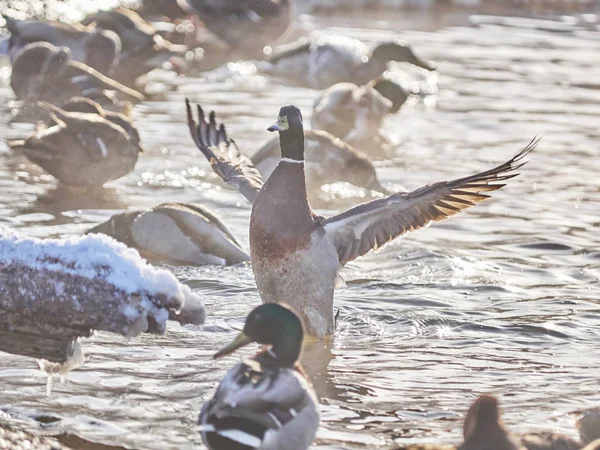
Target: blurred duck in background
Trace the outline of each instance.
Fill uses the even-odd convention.
[[[110,74],[115,80],[128,86],[134,86],[137,79],[149,72],[164,65],[168,61],[181,72],[183,68],[183,60],[188,47],[184,45],[174,45],[159,35],[154,27],[134,11],[124,8],[119,8],[111,11],[104,11],[89,15],[81,22],[86,26],[110,31],[115,33],[119,36],[121,43],[121,51]]]
[[[402,87],[390,80],[384,79],[377,79],[363,86],[359,86],[347,82],[335,84],[321,93],[314,103],[311,121],[312,128],[318,130],[324,130],[339,138],[343,141],[372,155],[380,156],[389,142],[382,129],[384,119],[389,113],[397,112],[409,96]]]
[[[153,262],[166,262],[180,264],[202,265],[206,264],[225,265],[235,264],[250,260],[250,256],[243,251],[240,244],[226,226],[212,211],[198,204],[168,203],[144,210],[128,211],[115,215],[109,220],[89,230],[88,233],[100,233],[108,235],[129,246],[138,249],[143,256]]]
[[[295,14],[292,1],[288,0],[178,0],[179,6],[189,14],[199,16],[207,30],[219,38],[226,46],[229,51],[234,51],[236,55],[242,55],[246,58],[260,57],[264,47],[277,41],[286,31],[292,22]]]
[[[408,44],[401,41],[384,42],[379,44],[373,49],[359,40],[343,36],[324,36],[314,40],[302,39],[293,43],[281,46],[274,49],[258,67],[266,73],[287,78],[298,84],[315,89],[325,89],[337,83],[344,82],[350,82],[360,86],[364,85],[383,74],[388,68],[388,64],[392,61],[409,63],[429,71],[436,69],[434,65],[416,56]]]
[[[468,411],[464,423],[464,441],[462,445],[458,446],[458,450],[600,450],[600,408],[595,408],[585,411],[577,424],[581,437],[581,443],[561,434],[550,432],[535,432],[517,436],[508,431],[503,424],[497,398],[491,395],[481,395],[473,404]],[[397,447],[396,450],[456,450],[455,446],[449,445],[426,444],[422,445],[412,445]]]
[[[215,354],[212,358],[219,358],[253,342],[267,347],[254,356],[236,365],[223,377],[215,394],[202,408],[198,421],[204,443],[211,450],[255,449],[266,450],[307,450],[313,441],[320,422],[318,400],[311,384],[299,363],[303,338],[302,323],[293,311],[282,305],[272,303],[259,306],[248,314],[243,330],[233,341]]]
[[[101,106],[75,100],[71,106],[75,111],[71,112],[43,102],[39,105],[50,112],[53,120],[49,127],[35,133],[23,140],[8,141],[9,146],[15,150],[22,150],[29,160],[36,164],[64,184],[75,186],[100,186],[111,180],[117,179],[129,173],[134,168],[141,150],[137,132],[124,116],[104,113]]]
[[[305,167],[307,188],[309,199],[313,199],[315,193],[322,185],[340,182],[346,182],[355,186],[384,193],[389,193],[379,182],[375,168],[367,155],[342,141],[326,131],[316,130],[305,130]],[[273,137],[251,157],[252,164],[258,169],[264,179],[268,179],[281,159],[281,151],[279,137]]]
[[[340,182],[346,182],[358,187],[387,193],[386,189],[381,185],[377,177],[376,170],[368,156],[364,153],[343,142],[329,133],[319,130],[306,130],[305,135],[306,181],[309,198],[315,199],[316,194],[322,185]],[[279,138],[275,137],[268,141],[250,158],[252,163],[260,173],[265,180],[269,177],[281,159],[281,150]],[[214,113],[208,118],[216,129],[216,125]],[[232,145],[236,145],[232,139]]]
[[[139,101],[145,97],[141,94],[103,75],[99,72],[79,62],[71,60],[71,54],[69,49],[65,47],[56,47],[46,42],[36,42],[26,46],[16,55],[13,64],[10,84],[17,98],[25,102],[25,108],[29,109],[33,119],[38,119],[35,114],[37,107],[37,102],[44,101],[60,106],[74,96],[81,96],[94,98],[101,101],[103,105],[116,109],[122,108],[123,104],[118,102],[117,98],[105,91],[111,91],[125,99]],[[23,113],[23,118],[27,118],[27,114]]]
[[[85,64],[108,76],[113,66],[117,61],[121,50],[121,42],[118,35],[111,31],[78,24],[68,24],[60,22],[36,20],[18,20],[5,16],[6,26],[11,35],[8,44],[9,55],[12,63],[20,51],[29,44],[35,42],[47,42],[58,47],[66,47],[70,49],[72,59]]]
[[[512,435],[504,426],[501,419],[501,414],[496,397],[489,395],[481,395],[473,404],[468,411],[465,419],[463,432],[464,436],[464,443],[457,450],[525,450],[517,438]]]

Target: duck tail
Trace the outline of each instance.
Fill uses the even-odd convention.
[[[18,21],[15,19],[11,17],[4,14],[1,15],[4,19],[6,23],[6,27],[11,34],[18,34]]]

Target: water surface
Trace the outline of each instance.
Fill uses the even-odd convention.
[[[302,362],[313,380],[322,404],[322,423],[315,449],[387,448],[412,442],[459,442],[465,410],[480,392],[500,394],[507,424],[516,432],[534,429],[556,430],[575,436],[573,410],[599,405],[600,269],[600,161],[598,148],[600,108],[600,33],[573,20],[436,28],[435,23],[416,31],[406,16],[387,13],[371,16],[304,18],[311,27],[373,41],[399,36],[411,43],[420,54],[438,63],[437,94],[422,100],[415,98],[385,124],[397,147],[388,160],[377,162],[380,179],[391,187],[401,185],[411,188],[484,170],[511,157],[538,134],[544,138],[520,174],[488,201],[463,214],[410,235],[348,265],[343,273],[347,286],[336,293],[336,307],[341,309],[338,332],[330,343],[310,342]],[[178,276],[203,295],[209,316],[204,329],[171,325],[165,336],[145,336],[128,342],[102,332],[84,342],[87,364],[69,375],[66,385],[55,384],[52,396],[45,397],[45,380],[31,359],[0,354],[0,405],[23,419],[38,414],[63,418],[45,426],[51,432],[67,431],[93,441],[144,449],[189,449],[202,447],[194,426],[201,404],[210,397],[224,372],[252,349],[215,362],[209,356],[241,327],[247,313],[260,302],[249,265],[230,267],[171,267]],[[220,184],[191,141],[184,120],[184,97],[216,110],[243,151],[251,154],[270,136],[266,131],[282,104],[297,103],[307,120],[316,91],[286,86],[254,73],[251,66],[237,65],[226,83],[220,70],[211,78],[181,78],[159,73],[153,77],[171,90],[162,99],[142,103],[133,111],[145,151],[133,173],[99,190],[73,190],[58,186],[55,181],[0,142],[0,218],[10,226],[39,237],[76,235],[123,209],[149,207],[164,201],[197,201],[217,211],[247,249],[250,207],[242,196]],[[21,137],[32,126],[10,122],[9,68],[2,68],[0,127],[5,138]],[[362,190],[333,188],[318,195],[323,215],[364,200]]]

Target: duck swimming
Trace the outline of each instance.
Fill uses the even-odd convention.
[[[139,101],[145,97],[141,94],[105,76],[84,64],[71,60],[69,48],[63,47],[57,47],[45,42],[37,42],[28,45],[17,54],[13,63],[11,77],[11,86],[17,98],[24,101],[26,107],[37,106],[37,102],[42,101],[58,105],[62,105],[71,98],[75,96],[88,97],[107,97],[106,91],[113,91],[128,99]]]
[[[10,141],[9,146],[13,149],[22,150],[29,159],[64,184],[76,186],[100,186],[107,182],[121,177],[127,174],[133,169],[142,150],[139,146],[139,138],[132,137],[132,131],[123,128],[122,119],[89,112],[70,112],[42,101],[39,105],[50,112],[54,125],[33,134],[24,140]],[[102,111],[98,105],[97,110]]]
[[[250,260],[250,256],[242,250],[241,246],[223,222],[205,207],[196,204],[166,203],[147,210],[128,211],[113,216],[108,221],[91,229],[86,233],[100,233],[108,235],[121,242],[140,251],[146,259],[198,265],[206,264],[229,265]]]
[[[248,158],[240,154],[227,136],[224,126],[217,127],[213,115],[208,123],[203,112],[198,106],[199,123],[195,122],[189,102],[187,102],[188,124],[194,141],[219,176],[235,187],[253,204],[250,223],[250,251],[254,275],[263,303],[275,303],[288,298],[290,306],[302,319],[308,333],[321,337],[334,333],[333,295],[338,273],[342,266],[372,249],[376,249],[398,236],[451,216],[490,197],[484,192],[497,190],[506,185],[502,182],[518,175],[513,172],[524,164],[523,159],[538,143],[533,139],[526,148],[508,161],[494,168],[475,175],[429,185],[408,193],[399,193],[359,205],[340,214],[327,218],[315,215],[307,200],[304,164],[304,136],[302,116],[299,109],[293,105],[281,107],[276,123],[267,129],[279,132],[282,159],[265,184]]]
[[[473,404],[467,413],[464,424],[464,442],[457,450],[525,450],[517,438],[513,437],[504,427],[501,420],[497,399],[493,396],[487,395],[481,395]]]
[[[385,193],[386,189],[381,185],[377,177],[376,170],[368,156],[349,145],[327,132],[319,130],[305,130],[305,165],[307,190],[309,194],[325,184],[340,182],[346,182],[361,187]],[[260,171],[262,178],[267,179],[276,168],[281,158],[280,140],[276,137],[267,142],[264,146],[251,157],[252,164]]]
[[[266,73],[287,78],[303,86],[321,90],[341,82],[350,82],[360,86],[364,85],[382,75],[387,70],[389,61],[406,62],[430,71],[435,69],[434,65],[416,56],[408,45],[401,41],[384,42],[372,49],[361,41],[343,36],[324,36],[312,41],[302,39],[294,43],[280,46],[274,49],[258,67]]]
[[[120,53],[110,73],[111,77],[128,86],[134,86],[137,79],[141,76],[161,66],[166,62],[173,61],[177,58],[182,58],[187,50],[187,45],[175,45],[169,42],[157,33],[153,26],[147,22],[134,11],[124,8],[119,8],[114,10],[95,13],[88,16],[81,22],[85,25],[114,32],[119,36],[122,46]]]
[[[323,91],[315,101],[311,121],[312,128],[326,131],[355,147],[363,149],[368,152],[380,152],[382,148],[388,141],[381,131],[385,117],[390,113],[398,111],[409,95],[397,84],[395,90],[390,86],[382,86],[394,82],[387,80],[375,80],[361,87],[351,83],[338,83]],[[381,94],[380,90],[385,94],[390,95],[390,99]]]
[[[179,5],[190,14],[196,14],[203,21],[206,28],[224,42],[230,50],[246,57],[259,56],[265,46],[274,42],[288,29],[294,15],[292,0],[178,0]]]
[[[241,347],[254,342],[271,347],[260,352],[229,370],[222,380],[213,398],[203,405],[199,418],[203,441],[210,450],[258,449],[263,450],[306,450],[314,440],[319,424],[318,400],[314,391],[298,362],[301,351],[303,336],[302,323],[292,311],[279,304],[264,304],[254,309],[247,317],[243,330],[234,341],[216,353],[213,358],[219,358],[229,354]]]
[[[36,20],[25,20],[21,21],[10,17],[4,16],[7,28],[11,34],[9,42],[9,50],[11,63],[22,48],[31,43],[43,41],[59,47],[66,47],[70,49],[72,57],[75,61],[81,62],[108,76],[113,64],[117,61],[121,48],[120,37],[111,31],[103,30],[76,24],[72,25],[60,22]]]

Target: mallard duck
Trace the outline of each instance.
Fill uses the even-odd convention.
[[[184,45],[174,45],[162,38],[153,27],[134,11],[124,8],[119,8],[115,10],[98,12],[87,16],[81,23],[86,25],[115,32],[120,38],[122,46],[120,54],[110,73],[111,77],[128,86],[133,86],[138,78],[156,68],[161,67],[165,62],[184,56],[188,48]]]
[[[11,76],[11,86],[17,98],[24,101],[27,107],[37,106],[37,102],[44,101],[54,104],[61,105],[74,96],[95,97],[101,96],[106,97],[106,90],[117,92],[122,96],[132,100],[141,100],[145,97],[138,92],[123,85],[105,76],[84,64],[70,60],[70,51],[65,47],[57,47],[45,42],[37,42],[27,46],[19,52],[14,61]]]
[[[272,52],[259,67],[264,71],[271,74],[288,78],[302,85],[316,89],[325,89],[337,83],[348,82],[361,86],[382,75],[387,70],[389,61],[407,62],[428,70],[436,69],[432,64],[417,57],[405,42],[397,41],[381,43],[373,50],[361,41],[343,36],[324,36],[312,41],[303,39],[296,42],[275,48]]]
[[[141,151],[140,147],[127,131],[109,118],[95,113],[68,112],[58,107],[43,102],[39,105],[50,112],[55,125],[33,134],[24,140],[10,141],[9,147],[22,150],[28,158],[64,184],[81,186],[100,185],[128,174],[133,169]]]
[[[120,39],[114,32],[76,24],[72,25],[60,22],[35,20],[19,20],[5,16],[7,30],[11,33],[9,44],[9,50],[12,62],[20,50],[28,44],[41,41],[50,43],[58,47],[66,47],[70,49],[72,57],[75,61],[81,62],[106,75],[117,60],[121,47]]]
[[[511,435],[503,426],[497,400],[494,396],[488,395],[481,395],[473,404],[468,411],[465,419],[463,432],[464,436],[464,442],[457,450],[526,450],[520,443],[518,439]]]
[[[294,15],[291,0],[178,0],[179,5],[189,13],[198,15],[208,30],[226,43],[230,50],[248,57],[261,54],[264,47],[276,41],[288,28]]]
[[[311,122],[312,128],[326,131],[355,147],[363,149],[371,149],[376,152],[381,150],[388,141],[381,131],[385,117],[389,114],[398,110],[408,97],[407,93],[397,84],[395,90],[388,84],[395,84],[388,80],[375,80],[361,87],[351,83],[338,83],[323,91],[317,98],[314,104]],[[377,88],[389,95],[392,99],[386,98]]]
[[[374,190],[384,193],[388,192],[378,180],[375,168],[370,160],[366,155],[327,132],[318,130],[306,130],[305,134],[306,182],[309,194],[323,185],[342,181],[347,182],[356,186]],[[252,163],[260,172],[264,179],[269,178],[281,159],[280,143],[278,138],[273,138],[251,157]]]
[[[199,418],[203,442],[212,450],[256,449],[265,450],[306,450],[313,441],[319,424],[318,401],[310,383],[298,363],[302,347],[303,331],[301,322],[292,311],[278,304],[264,304],[254,309],[247,317],[244,328],[234,341],[217,352],[213,358],[219,358],[229,354],[241,347],[254,342],[271,347],[260,352],[253,357],[235,366],[225,375],[212,399],[203,405]]]
[[[312,211],[307,198],[304,165],[304,136],[302,116],[299,109],[293,105],[281,107],[276,123],[267,130],[279,132],[282,159],[264,185],[259,173],[248,158],[240,154],[237,148],[227,136],[224,125],[218,126],[212,113],[210,121],[206,121],[203,110],[198,106],[199,124],[194,119],[189,101],[187,103],[188,123],[194,142],[209,161],[214,171],[227,182],[235,187],[253,204],[250,222],[250,250],[253,271],[259,292],[264,303],[274,303],[285,299],[304,322],[306,331],[320,337],[334,333],[333,295],[338,273],[343,265],[405,233],[444,219],[490,197],[486,192],[503,188],[505,181],[517,175],[514,171],[524,164],[522,160],[538,144],[535,139],[514,157],[499,166],[475,175],[425,186],[412,192],[403,192],[362,204],[340,214],[327,218],[318,216]]]
[[[99,103],[89,98],[83,97],[72,97],[59,108],[64,111],[74,113],[85,113],[96,114],[123,128],[129,136],[133,145],[140,147],[140,138],[139,133],[132,121],[127,115],[120,113],[104,109]],[[50,127],[58,124],[51,118],[46,127]],[[139,152],[142,152],[141,147]]]
[[[129,246],[138,249],[148,260],[159,260],[198,265],[207,264],[228,265],[250,260],[249,255],[242,250],[241,246],[222,221],[206,208],[198,204],[166,203],[150,209],[130,211],[115,215],[109,220],[91,229],[86,233],[100,233],[108,235]]]

